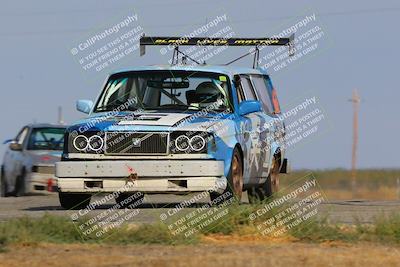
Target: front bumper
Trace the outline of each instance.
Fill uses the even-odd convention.
[[[26,193],[46,193],[44,194],[57,192],[57,180],[54,174],[40,173],[32,172],[27,175],[26,180]]]
[[[227,182],[224,173],[224,162],[212,160],[115,160],[102,160],[98,161],[65,161],[56,163],[56,175],[58,178],[58,187],[61,192],[107,192],[126,191],[131,192],[138,191],[150,193],[179,193],[190,192],[211,191],[222,192],[226,187]]]

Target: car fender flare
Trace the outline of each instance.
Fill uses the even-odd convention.
[[[283,160],[282,159],[281,150],[277,143],[272,143],[271,146],[271,153],[270,158],[268,174],[269,172],[269,175],[272,170],[271,171],[271,166],[273,166],[273,161],[278,161],[278,169],[279,171],[282,165]]]
[[[236,148],[238,149],[242,159],[242,168],[244,168],[244,156],[243,151],[240,144],[238,143],[236,143],[231,149],[230,147],[228,151],[227,149],[225,156],[226,156],[224,161],[225,163],[224,170],[225,176],[229,175],[229,170],[230,172],[232,158],[233,152]]]

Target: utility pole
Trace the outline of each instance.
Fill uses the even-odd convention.
[[[352,153],[351,176],[352,182],[351,180],[352,192],[353,198],[355,198],[357,194],[357,190],[356,171],[357,154],[358,136],[358,114],[359,110],[360,98],[356,89],[353,90],[352,98],[348,101],[352,102],[353,106],[353,132]]]
[[[62,108],[60,105],[58,108],[58,123],[62,125],[64,124],[63,116],[62,112]]]

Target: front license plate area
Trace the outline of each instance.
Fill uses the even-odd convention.
[[[103,188],[103,181],[84,181],[84,185],[86,189],[99,188]]]

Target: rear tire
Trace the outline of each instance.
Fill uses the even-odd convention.
[[[267,178],[266,182],[260,186],[256,187],[251,187],[248,191],[247,190],[248,194],[249,203],[254,204],[264,200],[272,196],[273,192],[272,187],[271,177],[270,174]]]
[[[77,194],[69,193],[59,192],[59,198],[60,204],[64,209],[73,210],[77,210],[86,208],[90,203],[91,198],[91,194]]]
[[[248,193],[249,203],[256,203],[264,200],[270,197],[275,193],[279,191],[279,163],[275,158],[274,163],[274,164],[270,173],[267,178],[266,182],[260,186],[251,188],[247,191]]]
[[[230,170],[227,179],[227,186],[222,194],[215,192],[210,192],[210,197],[212,204],[221,204],[214,202],[219,202],[218,197],[224,196],[221,203],[224,201],[230,200],[233,197],[240,203],[241,198],[243,190],[243,160],[238,148],[236,147],[233,152],[232,157]]]

